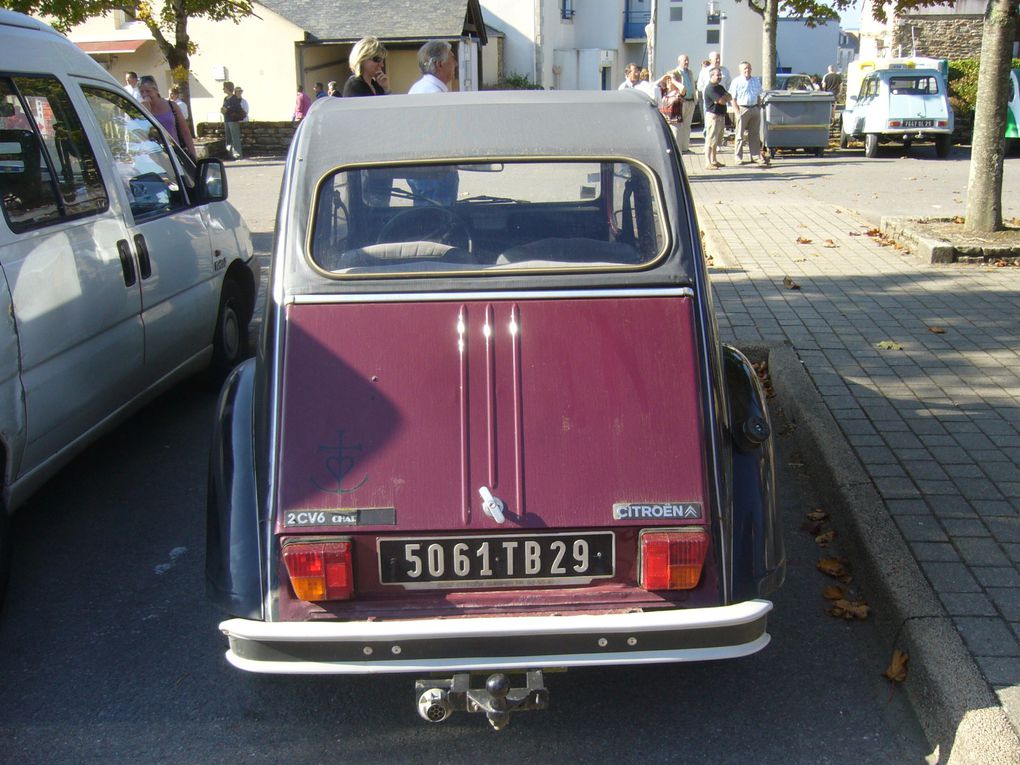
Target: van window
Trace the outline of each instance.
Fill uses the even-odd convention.
[[[311,243],[311,256],[318,267],[338,276],[424,274],[428,273],[578,270],[600,270],[644,267],[663,254],[666,240],[658,184],[643,166],[622,160],[569,161],[550,159],[341,168],[320,183]]]
[[[64,88],[56,78],[45,76],[20,76],[12,78],[0,78],[0,196],[5,216],[12,230],[18,232],[62,220],[100,212],[108,208],[108,199],[93,151],[87,140],[81,123]]]
[[[126,190],[132,214],[136,221],[165,215],[186,206],[187,198],[173,164],[164,135],[140,109],[121,94],[95,87],[83,87],[86,98],[96,118]]]
[[[896,76],[890,78],[889,83],[890,92],[894,95],[937,95],[939,92],[939,87],[937,79],[933,76]]]

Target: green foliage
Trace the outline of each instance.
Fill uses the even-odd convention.
[[[949,61],[949,71],[948,84],[950,99],[957,117],[966,120],[972,120],[977,98],[979,59],[975,58]],[[1015,69],[1020,68],[1020,59],[1012,59],[1011,68]]]
[[[840,16],[830,3],[822,2],[818,0],[778,0],[778,12],[781,17],[794,17],[802,20],[809,29],[828,22],[839,22]],[[760,16],[764,16],[766,11],[766,0],[746,0],[748,7]],[[849,6],[854,4],[850,1]],[[744,0],[736,0],[740,2]]]
[[[195,46],[187,34],[187,21],[192,18],[207,18],[214,21],[238,21],[254,13],[252,0],[173,0],[132,2],[122,0],[0,0],[0,7],[47,19],[58,31],[65,32],[92,17],[105,16],[114,11],[120,11],[145,23],[162,52],[172,67],[186,66]]]
[[[504,76],[503,81],[495,89],[516,90],[543,90],[542,86],[532,82],[526,74],[510,73]]]

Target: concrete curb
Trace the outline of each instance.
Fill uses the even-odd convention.
[[[832,520],[851,559],[855,576],[867,594],[881,639],[890,657],[895,647],[910,655],[905,691],[931,744],[939,749],[939,762],[966,764],[989,764],[1020,763],[1020,738],[935,595],[866,472],[849,445],[793,349],[788,346],[768,347],[769,370],[776,396],[795,430],[793,434],[801,454],[817,456],[806,465],[828,506]]]

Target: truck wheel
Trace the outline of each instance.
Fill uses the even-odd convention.
[[[869,158],[873,158],[877,155],[878,145],[878,135],[870,133],[865,135],[865,156]]]
[[[947,157],[950,152],[952,143],[950,134],[940,134],[935,137],[935,146],[936,156],[941,159]]]
[[[217,386],[226,376],[246,356],[248,345],[248,327],[244,319],[246,315],[244,294],[237,282],[231,279],[226,279],[223,284],[213,340],[213,357],[209,372],[210,382]]]

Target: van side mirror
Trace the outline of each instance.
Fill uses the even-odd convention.
[[[199,160],[197,167],[197,182],[196,191],[199,202],[203,204],[218,201],[226,200],[228,195],[226,174],[224,164],[220,159],[208,158]]]

